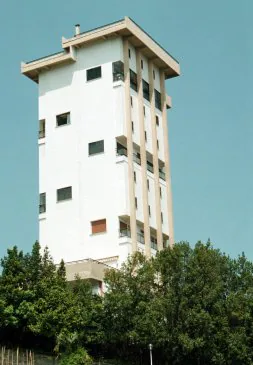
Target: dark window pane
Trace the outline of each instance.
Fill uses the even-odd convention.
[[[71,199],[72,199],[72,187],[70,186],[71,187],[60,188],[62,189],[57,189],[57,199],[58,203],[60,201]]]
[[[117,155],[123,156],[121,155],[127,156],[127,148],[119,143],[117,141]]]
[[[70,124],[70,114],[69,112],[67,113],[61,114],[56,116],[57,126],[61,126],[65,125]]]
[[[121,61],[116,61],[118,62],[113,62],[112,67],[113,77],[113,81],[117,81],[120,80],[124,81],[124,63]]]
[[[149,101],[150,100],[150,96],[149,85],[146,81],[142,80],[143,88],[143,97],[147,100]]]
[[[161,105],[161,95],[156,89],[155,92],[155,107],[160,110],[162,110]]]
[[[153,173],[153,163],[152,163],[148,161],[147,162],[147,170]]]
[[[89,143],[89,155],[95,155],[93,154],[103,153],[104,151],[104,140],[99,140],[101,141],[97,141],[95,142]]]
[[[87,81],[93,80],[94,79],[101,78],[102,73],[101,72],[101,66],[97,67],[87,70]]]
[[[130,86],[133,90],[137,91],[137,74],[133,71],[130,69]]]
[[[46,193],[41,193],[40,196],[39,209],[39,213],[42,213],[46,212]]]

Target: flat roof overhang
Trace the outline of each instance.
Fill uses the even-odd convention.
[[[58,65],[71,63],[76,61],[75,56],[75,48],[79,48],[91,43],[105,39],[119,37],[127,38],[134,47],[140,49],[144,56],[153,61],[157,67],[164,70],[166,80],[180,75],[180,67],[178,61],[165,50],[151,37],[132,20],[128,17],[126,17],[122,20],[82,33],[72,38],[68,39],[62,38],[62,44],[63,52],[26,63],[21,63],[21,73],[38,83],[38,75],[41,70],[45,70]]]

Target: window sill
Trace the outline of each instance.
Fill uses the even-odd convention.
[[[58,129],[59,128],[65,127],[71,125],[71,123],[65,123],[67,124],[58,125],[60,126],[57,125],[54,127]]]
[[[67,198],[69,199],[59,200],[61,201],[56,201],[56,203],[62,203],[73,200],[72,198]]]
[[[88,157],[90,157],[104,154],[104,152],[97,152],[99,153],[89,154]]]
[[[102,79],[102,76],[89,80],[86,79],[86,83],[89,83],[97,80]]]
[[[43,138],[38,139],[38,145],[44,145],[45,143],[45,137]]]
[[[107,231],[102,231],[104,232],[92,233],[90,235],[91,237],[94,236],[102,235],[107,233]]]
[[[114,81],[113,83],[113,87],[115,87],[124,86],[124,82],[121,80],[117,80],[119,81]]]

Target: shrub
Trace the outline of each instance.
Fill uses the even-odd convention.
[[[92,359],[88,354],[86,350],[82,348],[79,348],[74,352],[70,354],[66,355],[61,359],[60,364],[61,365],[91,365],[92,363]]]

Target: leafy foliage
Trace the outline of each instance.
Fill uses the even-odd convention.
[[[86,351],[82,348],[78,348],[76,351],[70,354],[65,356],[60,362],[60,365],[91,365],[93,362],[91,358]]]
[[[102,354],[108,358],[116,358],[123,363],[140,364],[149,364],[148,344],[152,342],[154,361],[156,365],[182,364],[208,364],[231,365],[242,364],[249,365],[253,363],[253,264],[242,254],[235,260],[216,250],[209,241],[205,244],[198,242],[193,249],[186,241],[157,253],[155,258],[147,259],[139,253],[132,256],[120,270],[108,270],[105,280],[108,289],[103,298],[92,294],[92,289],[89,283],[78,278],[71,285],[66,282],[66,274],[64,262],[56,267],[47,248],[42,255],[39,243],[35,243],[31,253],[25,254],[16,247],[9,249],[6,256],[1,260],[2,270],[0,277],[0,338],[2,342],[31,348],[35,347],[52,352],[59,356],[62,364],[87,364],[91,361],[84,348],[97,357]]]

